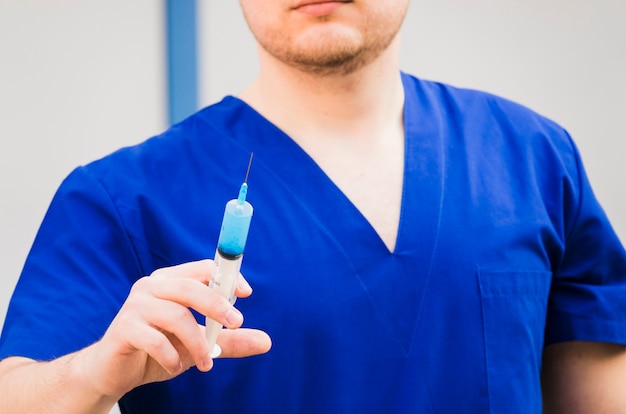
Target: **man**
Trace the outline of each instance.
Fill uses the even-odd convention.
[[[577,152],[567,134],[555,124],[513,103],[489,95],[422,81],[398,72],[399,31],[409,0],[314,1],[240,0],[244,15],[259,44],[260,75],[239,97],[228,97],[141,145],[121,151],[73,172],[56,194],[29,256],[9,310],[0,348],[0,399],[6,412],[106,412],[119,398],[123,412],[541,412],[624,412],[626,407],[622,385],[626,374],[626,255],[590,190]],[[242,270],[256,294],[236,304],[247,317],[244,329],[242,313],[207,287],[212,265],[205,258],[214,251],[224,202],[235,196],[251,152],[255,153],[248,198],[256,208]],[[200,316],[206,315],[229,327],[218,338],[224,357],[260,356],[211,360]],[[241,298],[252,292],[242,277],[236,291]]]

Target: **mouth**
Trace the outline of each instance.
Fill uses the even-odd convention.
[[[302,7],[313,5],[317,5],[327,3],[348,3],[354,1],[352,0],[299,0],[293,8],[296,9]]]
[[[353,2],[350,0],[332,0],[334,1],[326,0],[302,0],[297,2],[293,9],[303,13],[309,15],[317,17],[326,15],[330,14],[340,7],[344,4]]]

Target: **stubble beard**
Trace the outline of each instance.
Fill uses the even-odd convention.
[[[318,76],[348,75],[355,72],[374,60],[388,47],[396,34],[388,35],[368,44],[367,40],[359,33],[341,33],[327,35],[312,39],[299,39],[281,38],[279,34],[272,36],[271,40],[259,44],[272,56],[287,65],[306,73]]]

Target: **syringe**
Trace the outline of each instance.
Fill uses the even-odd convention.
[[[228,201],[226,205],[218,241],[209,287],[217,291],[220,295],[229,300],[232,305],[235,301],[235,286],[240,270],[246,241],[253,212],[253,206],[245,200],[248,188],[247,181],[253,155],[251,154],[245,178],[239,192],[238,198]],[[211,357],[216,359],[221,353],[221,349],[216,342],[217,337],[222,328],[221,324],[207,316],[206,321],[206,337],[211,349]]]

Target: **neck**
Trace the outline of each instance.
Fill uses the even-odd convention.
[[[245,101],[299,143],[309,137],[358,137],[362,140],[369,136],[373,137],[380,136],[379,132],[388,129],[391,121],[395,126],[401,117],[404,98],[398,65],[399,53],[399,40],[397,37],[389,47],[375,60],[351,73],[323,74],[310,73],[284,64],[260,49],[261,72],[259,76],[253,84],[239,96]]]
[[[390,252],[394,249],[399,220],[403,179],[404,141],[403,115],[404,93],[398,66],[398,37],[376,60],[350,73],[330,74],[309,73],[283,64],[261,51],[261,74],[253,84],[240,97],[293,139],[320,167],[335,184],[362,213],[377,232]]]

